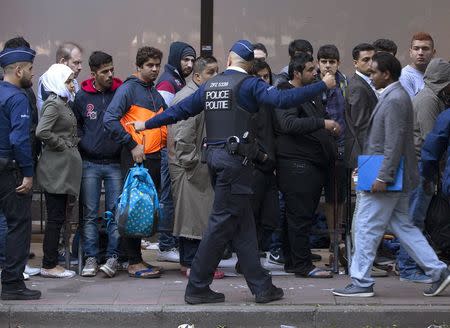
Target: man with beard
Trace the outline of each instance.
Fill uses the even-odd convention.
[[[77,118],[80,154],[83,160],[83,171],[81,187],[81,194],[84,211],[83,226],[83,242],[86,261],[81,276],[95,276],[98,270],[99,256],[99,233],[97,225],[97,220],[100,202],[102,181],[104,183],[106,211],[113,211],[115,203],[121,192],[122,178],[120,164],[120,154],[121,146],[109,137],[104,128],[103,120],[104,114],[117,89],[123,83],[118,79],[114,78],[114,67],[112,58],[109,54],[99,51],[94,51],[89,58],[89,65],[91,70],[92,78],[82,82],[81,89],[75,97],[73,109]],[[116,220],[112,220],[107,224],[108,242],[106,253],[107,262],[99,268],[109,277],[113,277],[117,269],[119,235]]]
[[[56,52],[56,63],[64,64],[71,68],[74,73],[74,79],[75,93],[79,92],[79,84],[77,80],[76,80],[82,68],[82,57],[83,51],[81,47],[75,43],[71,42],[65,42],[59,46]],[[44,101],[48,98],[49,92],[43,87],[41,77],[39,80],[37,94],[37,106],[40,114]]]
[[[177,41],[171,44],[168,57],[168,62],[165,66],[164,72],[159,79],[157,83],[156,88],[161,95],[168,106],[170,106],[177,92],[181,90],[186,84],[186,79],[192,72],[196,53],[193,47],[186,43]],[[172,235],[174,219],[174,207],[172,195],[167,153],[167,148],[161,149],[161,182],[160,199],[161,213],[162,217],[160,221],[159,228],[160,233],[159,240],[159,248],[157,260],[160,261],[179,262],[178,239]]]
[[[8,227],[6,243],[5,264],[1,274],[2,287],[1,298],[5,300],[23,300],[38,299],[42,296],[40,291],[28,289],[23,281],[23,275],[29,252],[31,233],[31,208],[33,177],[33,161],[30,138],[30,131],[32,108],[24,89],[32,86],[32,71],[35,52],[28,46],[14,48],[4,48],[0,55],[0,65],[4,71],[4,81],[0,82],[0,203],[0,209],[5,215]]]

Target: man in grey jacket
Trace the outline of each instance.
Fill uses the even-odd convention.
[[[369,128],[364,153],[368,155],[383,155],[383,160],[376,179],[372,185],[371,192],[363,192],[360,197],[359,209],[354,223],[355,235],[355,250],[351,265],[350,274],[353,282],[343,289],[333,289],[333,295],[348,297],[369,297],[374,296],[373,288],[374,279],[370,277],[370,272],[379,242],[387,228],[397,236],[409,254],[432,279],[433,283],[430,288],[424,291],[424,296],[435,296],[442,292],[450,283],[450,273],[446,264],[439,260],[421,232],[413,223],[408,213],[409,191],[416,187],[418,182],[417,161],[414,153],[413,134],[413,114],[411,101],[407,93],[398,81],[401,73],[401,64],[395,57],[387,53],[378,53],[373,57],[371,78],[377,89],[385,88],[369,120]],[[404,159],[403,188],[401,192],[387,192],[387,186],[393,182],[402,157]]]
[[[414,122],[414,135],[415,151],[420,165],[420,155],[422,146],[427,135],[432,130],[438,115],[445,110],[445,105],[444,100],[450,93],[450,63],[446,60],[439,58],[434,58],[428,65],[425,71],[424,78],[425,87],[413,98]],[[421,182],[410,194],[410,207],[409,212],[414,224],[423,231],[427,211],[433,195],[425,192]],[[404,247],[401,244],[398,256],[398,262],[401,281],[409,281],[423,283],[429,283],[432,279],[425,275],[417,265],[407,253]]]

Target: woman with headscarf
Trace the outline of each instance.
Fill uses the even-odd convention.
[[[44,103],[42,109],[42,115],[36,130],[36,135],[44,144],[41,157],[39,159],[37,167],[37,180],[45,193],[47,212],[47,220],[44,237],[43,248],[44,254],[41,275],[45,277],[58,278],[69,278],[74,276],[75,272],[64,268],[58,265],[58,247],[60,232],[67,217],[67,206],[70,200],[78,196],[80,188],[82,169],[82,162],[77,147],[79,139],[77,135],[77,121],[68,103],[74,99],[73,71],[67,66],[62,64],[54,64],[42,75],[43,87],[51,94]]]

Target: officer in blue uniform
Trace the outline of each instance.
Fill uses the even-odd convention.
[[[25,92],[22,88],[29,88],[32,84],[32,68],[35,52],[27,46],[14,48],[5,48],[0,54],[0,65],[4,71],[4,81],[0,81],[0,207],[6,218],[8,229],[6,244],[6,255],[5,264],[1,274],[2,289],[1,294],[1,300],[22,300],[39,299],[41,295],[40,291],[28,289],[23,280],[23,272],[28,258],[31,233],[31,190],[33,182],[33,160],[30,141],[31,105]]]
[[[305,87],[280,91],[272,87],[261,79],[247,74],[253,59],[253,46],[248,40],[238,40],[231,49],[228,58],[226,71],[207,81],[192,95],[159,115],[145,122],[132,122],[137,130],[149,129],[176,122],[205,111],[207,137],[205,155],[211,174],[212,183],[215,191],[215,198],[208,226],[192,264],[191,272],[185,294],[185,301],[190,304],[224,302],[224,294],[212,291],[209,286],[212,282],[214,272],[221,259],[226,243],[231,240],[236,251],[246,281],[257,303],[267,303],[283,297],[283,291],[272,284],[271,276],[261,266],[257,250],[257,240],[251,204],[251,182],[252,162],[264,162],[268,157],[260,149],[252,136],[248,135],[251,114],[257,112],[259,107],[263,104],[279,108],[290,108],[312,99],[328,88],[334,87],[335,81],[333,76],[327,75],[324,80]]]

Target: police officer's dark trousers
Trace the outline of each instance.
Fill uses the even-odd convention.
[[[213,208],[209,219],[208,226],[192,264],[189,280],[186,290],[186,294],[201,292],[206,289],[212,282],[214,272],[221,259],[227,242],[231,240],[236,250],[241,267],[248,285],[253,294],[257,294],[271,287],[272,283],[270,275],[262,268],[257,250],[257,241],[254,220],[250,201],[251,193],[251,167],[242,165],[242,156],[229,154],[224,146],[207,146],[206,157],[215,193]]]
[[[25,288],[23,280],[23,273],[28,257],[30,245],[31,233],[31,207],[32,193],[24,194],[19,194],[15,192],[16,187],[22,183],[22,177],[18,169],[6,168],[0,172],[0,206],[6,218],[8,230],[6,240],[6,256],[4,268],[1,273],[2,291],[12,291]]]

